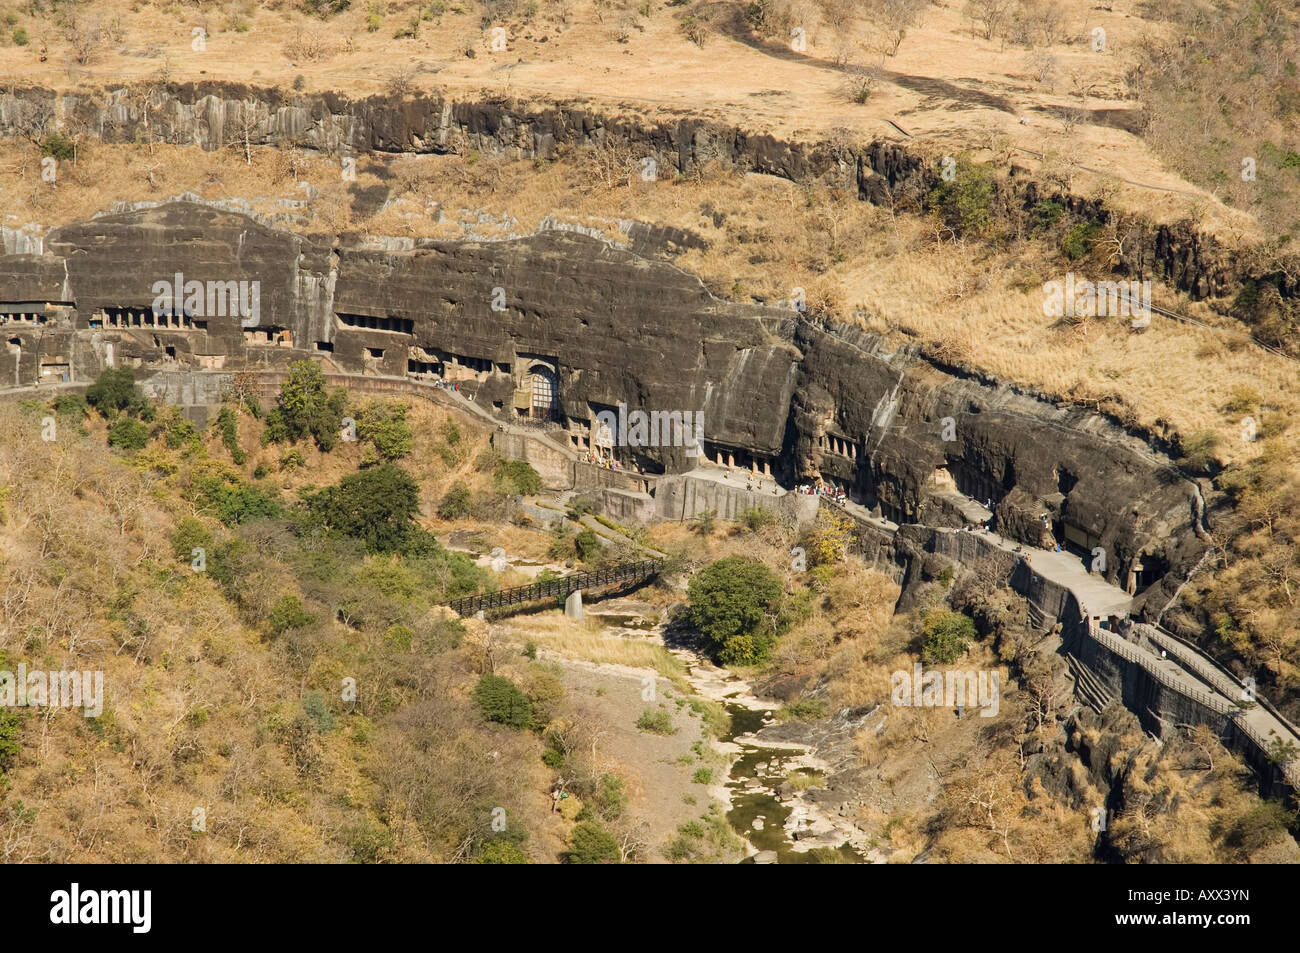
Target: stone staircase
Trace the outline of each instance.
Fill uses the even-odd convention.
[[[1072,654],[1067,652],[1065,656],[1070,674],[1074,682],[1075,695],[1099,714],[1114,701],[1113,695],[1088,668]]]

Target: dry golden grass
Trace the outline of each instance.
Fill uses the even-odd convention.
[[[590,0],[547,0],[481,29],[478,4],[456,3],[409,38],[394,38],[426,5],[409,0],[386,4],[377,30],[368,30],[369,5],[359,3],[323,22],[291,5],[250,3],[202,9],[138,0],[91,0],[79,6],[81,31],[108,28],[108,41],[93,44],[89,62],[77,63],[60,14],[23,11],[18,24],[33,38],[29,46],[0,45],[0,68],[25,81],[79,89],[166,76],[177,81],[222,80],[363,95],[384,93],[399,83],[409,91],[447,91],[456,97],[509,96],[531,101],[575,100],[599,110],[657,118],[690,112],[785,137],[903,138],[939,153],[978,148],[1005,167],[1015,161],[1089,188],[1090,167],[1127,202],[1162,217],[1178,217],[1192,201],[1229,223],[1242,218],[1167,170],[1141,139],[1115,128],[1085,122],[1073,128],[1059,117],[1060,110],[1133,110],[1123,82],[1144,35],[1164,36],[1168,26],[1144,18],[1141,0],[1117,0],[1104,8],[1069,5],[1058,37],[1030,47],[978,37],[959,3],[929,6],[884,65],[887,74],[864,106],[847,103],[839,62],[846,54],[861,61],[874,40],[873,26],[856,15],[827,15],[815,4],[802,4],[798,14],[809,44],[801,56],[788,56],[788,36],[774,37],[767,49],[726,34],[727,18],[743,19],[743,3],[718,4],[694,13],[715,23],[702,47],[683,36],[679,22],[686,10],[651,1],[644,15],[610,11]],[[494,53],[490,44],[492,26],[507,28],[508,48]],[[1091,32],[1099,27],[1109,32],[1109,47],[1101,54],[1091,48]],[[1035,54],[1055,59],[1049,76],[1031,62]],[[192,30],[206,29],[204,48],[196,50]]]
[[[75,167],[65,163],[56,187],[39,182],[37,151],[29,146],[17,147],[6,162],[12,186],[0,192],[0,210],[18,220],[54,225],[88,217],[113,203],[194,191],[208,199],[244,197],[262,214],[281,212],[276,199],[301,198],[300,181],[320,190],[299,232],[361,227],[370,233],[442,238],[464,237],[463,210],[473,210],[474,234],[530,234],[548,215],[617,235],[617,218],[643,219],[695,231],[710,243],[706,250],[689,250],[677,262],[726,298],[774,302],[803,286],[811,306],[898,340],[918,340],[934,353],[1044,394],[1102,408],[1158,431],[1219,430],[1227,459],[1249,455],[1254,448],[1237,437],[1239,420],[1220,411],[1236,387],[1258,389],[1266,406],[1288,415],[1297,412],[1294,364],[1241,341],[1241,326],[1157,285],[1152,300],[1223,330],[1199,328],[1156,316],[1144,334],[1133,334],[1121,318],[1068,327],[1043,313],[1042,283],[1071,271],[1088,278],[1087,266],[1069,266],[1032,244],[997,252],[973,243],[936,242],[927,224],[911,216],[890,214],[845,195],[757,175],[733,176],[716,169],[681,182],[607,184],[580,155],[539,168],[528,162],[452,157],[365,158],[358,163],[357,188],[389,184],[398,200],[383,214],[359,222],[353,219],[351,189],[328,158],[304,155],[294,168],[284,152],[255,149],[251,166],[239,157],[159,145],[87,149]],[[433,202],[443,207],[443,220],[435,223],[425,210]],[[479,211],[495,216],[498,226],[477,225]]]
[[[504,620],[500,628],[502,636],[521,645],[531,641],[541,649],[570,658],[601,664],[608,664],[653,670],[674,682],[681,691],[690,692],[684,680],[685,666],[662,645],[654,642],[624,638],[608,632],[597,619],[590,617],[580,621],[568,619],[557,611]]]

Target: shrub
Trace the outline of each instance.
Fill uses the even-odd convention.
[[[144,402],[136,390],[134,369],[130,367],[105,369],[88,389],[86,395],[86,402],[106,418],[111,418],[123,411],[127,411],[138,414]]]
[[[40,140],[40,147],[43,155],[52,157],[60,161],[70,161],[75,157],[76,151],[75,141],[56,131],[48,134]]]
[[[806,551],[808,565],[812,568],[837,564],[844,559],[850,547],[856,540],[853,521],[847,516],[824,508],[818,508],[813,526],[802,541]]]
[[[635,725],[638,729],[661,735],[669,735],[674,734],[676,730],[673,726],[671,718],[668,712],[661,710],[645,709]]]
[[[805,698],[798,700],[782,709],[779,715],[783,718],[797,720],[813,720],[824,718],[827,713],[827,704],[824,699],[816,698]]]
[[[360,440],[369,441],[382,458],[390,461],[399,459],[412,451],[414,437],[412,429],[406,421],[407,405],[399,402],[391,403],[367,402],[357,414],[357,435]]]
[[[26,46],[30,42],[29,35],[25,28],[19,27],[12,32],[12,38],[15,44],[19,46]]]
[[[1030,229],[1031,235],[1054,228],[1064,212],[1064,206],[1060,203],[1052,200],[1038,201],[1030,210]]]
[[[53,403],[54,412],[61,417],[70,417],[76,420],[81,420],[87,412],[88,406],[85,396],[78,394],[64,394],[56,397]]]
[[[571,864],[611,864],[620,862],[620,853],[617,841],[599,824],[592,821],[584,821],[576,824],[571,835],[570,849],[566,856],[566,861]]]
[[[533,720],[532,706],[527,697],[513,682],[504,677],[485,673],[480,679],[474,691],[474,698],[484,716],[487,720],[519,729],[531,727]]]
[[[625,784],[622,778],[610,773],[604,773],[600,778],[588,801],[599,816],[608,821],[616,820],[624,814],[628,806],[629,800],[625,792]]]
[[[346,10],[350,5],[351,0],[304,0],[304,4],[309,11],[321,17],[326,17]]]
[[[243,465],[246,461],[246,452],[239,446],[237,417],[234,411],[228,406],[223,406],[218,415],[217,426],[221,433],[223,444],[230,453],[236,465]]]
[[[289,471],[301,468],[305,465],[305,459],[301,451],[295,448],[293,448],[284,452],[280,457],[278,463],[279,468],[282,472]]]
[[[173,553],[178,560],[189,564],[193,558],[193,549],[200,548],[206,551],[212,549],[213,539],[212,535],[197,518],[185,517],[180,522],[172,537]]]
[[[121,417],[110,426],[108,432],[108,445],[130,451],[143,449],[148,443],[148,429],[142,422],[130,417]]]
[[[992,209],[993,188],[991,177],[986,167],[975,163],[966,155],[960,155],[955,159],[953,181],[941,180],[929,194],[929,205],[938,210],[945,223],[960,235],[980,234],[992,223]]]
[[[494,472],[494,480],[499,492],[510,495],[536,495],[543,488],[543,482],[540,476],[532,466],[525,461],[511,460],[497,460]]]
[[[341,838],[351,853],[353,859],[359,863],[378,863],[386,851],[394,846],[395,840],[392,833],[385,827],[363,820],[347,826],[341,831]]]
[[[713,772],[711,768],[704,767],[696,770],[692,777],[692,782],[706,785],[712,782]]]
[[[958,612],[935,610],[926,616],[922,626],[923,641],[922,660],[929,663],[946,664],[953,662],[964,653],[968,644],[976,635],[974,623],[970,617]]]
[[[602,549],[600,539],[595,532],[590,529],[584,529],[575,536],[573,541],[576,553],[583,562],[590,562]]]
[[[517,865],[530,863],[526,853],[516,844],[506,839],[494,839],[485,841],[475,856],[475,861],[480,864],[506,864]]]
[[[1230,397],[1224,406],[1224,412],[1230,414],[1244,414],[1249,413],[1259,406],[1263,399],[1260,393],[1253,388],[1246,385],[1239,385],[1234,388]]]
[[[335,717],[329,709],[323,696],[317,692],[308,692],[303,696],[302,706],[309,721],[318,732],[325,733],[334,729],[336,725]]]
[[[347,396],[341,388],[326,392],[322,369],[315,362],[304,360],[290,364],[289,377],[281,387],[276,408],[268,416],[266,438],[272,442],[289,442],[311,436],[319,448],[325,452],[331,451],[338,442]]]
[[[379,552],[394,552],[402,549],[412,542],[412,534],[415,529],[414,517],[418,510],[418,488],[413,478],[395,464],[385,463],[345,477],[337,484],[309,498],[309,508],[322,519],[327,529],[364,541],[368,549]]]
[[[5,774],[20,750],[20,738],[21,722],[17,712],[6,709],[0,709],[0,777]]]
[[[778,617],[783,595],[779,579],[761,562],[741,556],[730,556],[715,562],[693,577],[688,586],[689,620],[703,635],[712,651],[724,661],[733,664],[753,664],[765,658],[776,633],[767,621]]]
[[[1081,222],[1074,225],[1066,231],[1061,241],[1062,252],[1071,260],[1079,260],[1085,257],[1095,244],[1102,230],[1100,225],[1090,222]]]
[[[260,488],[241,483],[232,473],[220,473],[196,479],[194,496],[201,502],[214,508],[219,519],[228,527],[259,519],[275,519],[282,515],[281,505],[277,497]]]
[[[1281,801],[1269,800],[1256,805],[1239,817],[1225,833],[1224,844],[1250,854],[1284,837],[1293,818]]]
[[[749,506],[741,514],[741,522],[752,532],[756,532],[771,524],[775,518],[773,513],[765,507],[757,506]]]
[[[292,629],[303,628],[314,625],[318,620],[306,611],[297,596],[285,595],[271,609],[267,618],[268,627],[274,636],[279,636]]]
[[[200,444],[200,436],[198,431],[190,421],[177,409],[173,408],[169,413],[163,427],[164,441],[168,449],[195,448]]]
[[[1180,455],[1177,460],[1179,466],[1196,473],[1207,473],[1218,463],[1216,453],[1220,440],[1219,435],[1211,430],[1200,430],[1179,438]]]
[[[463,518],[471,514],[471,494],[469,488],[463,483],[457,482],[448,490],[439,503],[436,512],[439,519],[450,521]]]

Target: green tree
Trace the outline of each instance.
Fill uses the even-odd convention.
[[[922,660],[929,663],[948,664],[955,661],[964,653],[969,642],[975,638],[976,632],[973,620],[962,613],[935,609],[925,617],[922,628],[923,640]]]
[[[525,461],[511,460],[498,460],[494,472],[494,481],[499,492],[510,495],[536,495],[543,488],[543,481],[535,469]]]
[[[162,430],[166,446],[170,449],[184,449],[186,455],[199,447],[201,439],[199,432],[178,408],[172,408],[167,414],[162,424]]]
[[[306,612],[301,602],[295,595],[285,595],[271,609],[267,619],[268,626],[274,635],[278,636],[291,629],[307,627],[316,624],[317,618]]]
[[[476,862],[480,864],[501,864],[520,865],[530,863],[527,855],[518,845],[507,839],[494,839],[484,842],[475,857]]]
[[[19,716],[16,712],[8,710],[0,710],[0,777],[5,774],[20,750],[20,736],[21,724]]]
[[[518,729],[524,729],[531,726],[533,719],[532,706],[527,697],[514,683],[505,677],[492,674],[483,674],[474,691],[474,698],[486,719]]]
[[[566,856],[567,862],[571,864],[609,864],[620,863],[620,854],[618,844],[614,837],[599,824],[593,821],[584,821],[576,824],[571,835],[570,849]]]
[[[982,165],[974,163],[968,155],[961,155],[950,165],[946,166],[950,173],[941,174],[939,182],[929,194],[929,205],[938,210],[943,221],[960,235],[974,235],[984,231],[992,222],[993,183],[988,169]]]
[[[316,362],[305,360],[290,364],[289,376],[281,387],[277,400],[277,407],[268,415],[267,438],[275,442],[296,441],[310,436],[322,451],[327,452],[333,449],[339,438],[347,394],[341,387],[328,392],[325,386],[323,372]]]
[[[223,406],[219,412],[216,424],[221,434],[223,443],[237,465],[243,465],[246,461],[246,453],[239,444],[237,415],[231,407]]]
[[[139,415],[145,402],[136,389],[134,367],[106,368],[86,391],[86,402],[106,418],[112,418],[124,411]]]
[[[616,820],[626,812],[629,802],[623,779],[611,773],[604,773],[600,778],[588,801],[603,820],[612,821]]]
[[[407,455],[413,450],[414,434],[406,419],[408,408],[406,404],[398,402],[384,403],[371,401],[365,404],[357,414],[357,435],[360,440],[369,441],[384,460],[394,461]]]
[[[331,731],[336,727],[336,721],[334,715],[329,709],[323,695],[318,692],[308,692],[303,696],[302,705],[305,714],[317,731],[324,733]]]
[[[282,513],[278,497],[258,487],[242,483],[234,473],[224,471],[196,479],[192,495],[204,504],[215,509],[217,517],[228,527],[260,519],[278,519]]]
[[[197,518],[185,517],[177,524],[177,528],[172,538],[174,556],[180,561],[187,563],[193,561],[193,548],[200,548],[206,551],[211,550],[213,542],[212,535]]]
[[[601,552],[601,544],[598,535],[590,529],[586,528],[579,532],[574,538],[573,543],[578,556],[583,562],[588,562]]]
[[[737,556],[730,556],[715,562],[693,577],[688,587],[690,621],[704,636],[713,652],[724,662],[735,664],[753,664],[765,658],[775,636],[783,595],[781,583],[774,573],[758,560]]]
[[[445,520],[455,520],[468,516],[471,511],[471,493],[468,487],[462,482],[457,482],[448,490],[439,503],[436,512],[439,518]]]
[[[143,449],[148,441],[148,429],[142,422],[130,417],[121,417],[110,425],[108,432],[108,445],[130,451]]]
[[[345,477],[337,484],[309,498],[309,508],[321,517],[327,529],[364,541],[369,550],[380,552],[395,552],[407,545],[417,527],[414,521],[419,505],[417,484],[409,474],[394,464],[385,463]]]

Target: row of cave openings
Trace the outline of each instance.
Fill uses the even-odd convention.
[[[569,448],[587,456],[589,461],[635,468],[645,474],[663,474],[663,460],[634,448],[600,445],[594,424],[599,413],[617,408],[591,403],[587,420],[569,417],[562,411],[557,357],[519,353],[511,363],[414,345],[414,321],[408,318],[339,312],[336,316],[340,330],[379,332],[382,336],[362,339],[360,358],[366,370],[383,368],[388,357],[387,335],[407,338],[405,374],[412,379],[481,384],[493,379],[512,378],[513,399],[507,411],[502,400],[492,401],[494,411],[537,426],[561,423]],[[843,491],[846,498],[896,523],[914,522],[920,517],[915,502],[905,508],[892,503],[879,492],[869,457],[856,440],[830,432],[818,434],[814,444],[824,462],[819,475],[824,486]],[[974,501],[995,508],[1016,485],[1013,461],[1003,461],[1001,479],[965,458],[950,456],[936,474],[935,483],[950,485]],[[207,329],[207,321],[180,309],[171,311],[134,307],[105,307],[88,321],[92,328],[188,331]],[[768,456],[705,439],[701,463],[748,472],[756,480],[770,479],[790,486],[797,479],[788,461],[792,455]],[[1058,515],[1044,514],[1054,539],[1082,560],[1089,561],[1100,540],[1086,529]],[[0,324],[42,326],[68,309],[58,304],[34,302],[0,305]],[[1146,554],[1132,564],[1125,588],[1138,593],[1168,571],[1164,559]],[[294,348],[292,331],[274,324],[241,329],[246,346]],[[41,379],[69,380],[70,365],[59,358],[41,365]],[[1063,470],[1058,477],[1061,511],[1078,478]],[[334,341],[316,341],[314,351],[334,355]],[[21,338],[8,338],[8,349],[17,359],[21,354]],[[165,360],[175,360],[175,347],[165,347]]]

